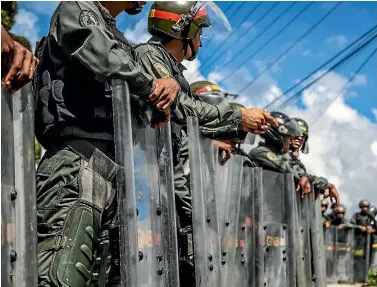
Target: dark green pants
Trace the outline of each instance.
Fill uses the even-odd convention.
[[[111,269],[111,256],[114,246],[109,235],[116,224],[116,209],[117,205],[115,184],[116,164],[97,149],[88,158],[68,147],[47,150],[40,163],[37,172],[37,204],[38,230],[38,276],[39,286],[61,286],[84,287],[89,282],[95,282],[101,286],[105,286],[105,282]]]

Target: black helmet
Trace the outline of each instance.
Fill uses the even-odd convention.
[[[359,206],[360,208],[364,207],[368,207],[369,209],[370,203],[368,200],[364,199],[359,202]]]
[[[294,118],[298,124],[300,128],[303,133],[304,138],[304,142],[301,148],[301,151],[305,154],[307,154],[309,151],[308,138],[309,136],[308,131],[309,133],[309,128],[307,122],[300,118]]]
[[[277,127],[273,126],[262,136],[265,138],[266,142],[268,141],[272,142],[277,145],[282,146],[284,143],[284,137],[287,136],[303,136],[303,133],[301,131],[299,126],[295,120],[288,117],[286,114],[279,112],[273,111],[275,112],[271,112],[271,115],[281,124]]]
[[[344,205],[339,205],[335,207],[334,212],[336,214],[342,213],[344,214],[346,213],[346,209]]]

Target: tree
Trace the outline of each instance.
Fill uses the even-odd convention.
[[[15,23],[15,17],[18,11],[18,5],[16,1],[2,1],[1,6],[1,22],[5,29],[8,31],[12,28]]]

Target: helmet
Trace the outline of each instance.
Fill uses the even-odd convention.
[[[190,86],[191,92],[199,96],[203,101],[213,105],[228,104],[228,102],[224,94],[219,87],[215,84],[211,82],[207,81],[199,81],[192,83]]]
[[[266,141],[271,141],[275,144],[282,146],[284,143],[284,136],[303,136],[303,134],[299,126],[295,120],[294,119],[290,119],[286,114],[279,112],[274,111],[276,112],[271,112],[271,114],[279,123],[280,121],[280,125],[277,127],[272,126],[263,136],[264,137]]]
[[[377,208],[375,206],[371,206],[369,209],[369,212],[374,216],[376,216],[377,214]]]
[[[326,206],[326,208],[327,208],[329,204],[327,199],[322,199],[321,202],[321,206]]]
[[[294,118],[298,124],[300,128],[303,133],[304,139],[304,143],[301,148],[301,151],[305,154],[307,154],[309,151],[308,138],[309,136],[308,131],[309,133],[309,128],[307,122],[302,119],[298,118]]]
[[[133,7],[128,9],[124,9],[126,10],[124,11],[130,15],[134,15],[138,14],[142,11],[143,7],[143,6],[140,5],[139,1],[128,1],[133,4]]]
[[[231,27],[226,17],[218,6],[212,2],[190,1],[155,1],[152,5],[148,18],[148,32],[152,35],[160,38],[169,40],[174,39],[179,39],[184,41],[184,55],[186,59],[187,48],[189,44],[193,54],[191,58],[186,60],[194,60],[196,56],[192,41],[196,36],[200,28],[203,28],[211,26],[216,26],[217,30],[222,29],[226,31],[230,31]]]
[[[336,214],[342,213],[344,214],[346,213],[346,209],[344,205],[339,205],[335,207],[334,212]]]
[[[366,206],[367,207],[371,206],[370,205],[370,202],[368,200],[364,199],[365,200],[361,200],[359,203],[359,207],[361,208]]]

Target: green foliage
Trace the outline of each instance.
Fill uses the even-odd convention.
[[[15,17],[18,11],[18,5],[16,1],[2,1],[1,6],[1,20],[2,24],[7,31],[9,31],[11,29],[15,22]]]
[[[368,286],[377,286],[377,267],[373,267],[375,268],[371,268],[368,273]]]
[[[40,143],[38,142],[36,138],[35,139],[35,158],[36,164],[40,164],[39,163],[41,159],[42,153],[42,147]]]

